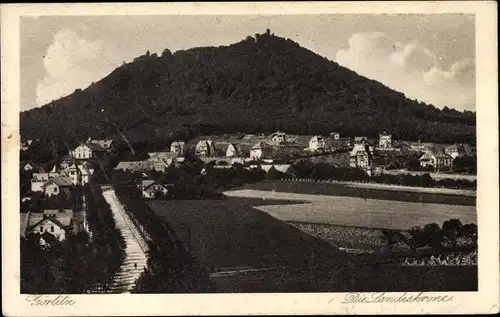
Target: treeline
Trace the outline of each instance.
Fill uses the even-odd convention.
[[[401,174],[397,175],[385,174],[370,176],[363,170],[358,168],[336,167],[330,164],[321,162],[317,163],[313,163],[304,160],[294,164],[295,174],[297,178],[313,179],[318,180],[330,180],[360,182],[371,182],[396,185],[426,187],[441,187],[463,189],[477,189],[477,181],[472,181],[464,179],[440,179],[438,180],[431,178],[429,172],[421,175]]]
[[[166,222],[155,213],[151,209],[142,199],[134,181],[125,174],[118,173],[113,176],[113,187],[122,204],[126,209],[148,234],[150,241],[148,241],[148,256],[147,267],[145,271],[136,282],[133,293],[186,293],[209,292],[213,291],[214,286],[210,280],[208,274],[191,254],[187,252]]]
[[[291,133],[324,134],[337,130],[343,134],[375,136],[382,130],[391,132],[395,139],[431,141],[447,143],[468,142],[475,139],[475,113],[445,108],[441,110],[431,105],[406,98],[404,94],[362,76],[306,49],[291,40],[268,34],[260,34],[257,39],[248,39],[228,46],[196,48],[172,53],[167,49],[160,55],[147,53],[119,67],[106,77],[83,90],[78,89],[72,94],[41,107],[21,113],[20,127],[22,136],[28,138],[68,139],[117,135],[117,127],[137,142],[147,142],[169,138],[178,130],[189,125],[189,129],[223,133],[234,132],[269,132],[278,129]],[[246,118],[252,118],[252,124]]]

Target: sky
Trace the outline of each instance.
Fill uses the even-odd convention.
[[[242,40],[249,35],[266,32],[267,27],[278,36],[292,39],[301,45],[366,77],[377,80],[390,87],[403,93],[409,98],[430,103],[440,108],[445,106],[459,110],[475,110],[475,41],[474,16],[461,14],[378,15],[328,15],[238,15],[203,16],[189,15],[177,16],[56,16],[22,17],[20,38],[21,106],[22,111],[37,107],[72,93],[78,88],[83,89],[107,75],[124,62],[129,62],[148,51],[161,54],[166,47],[173,52],[194,47],[228,45]]]

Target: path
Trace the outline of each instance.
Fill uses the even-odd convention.
[[[114,283],[111,287],[111,291],[114,293],[129,293],[134,286],[136,281],[144,270],[147,263],[147,245],[129,217],[112,189],[103,188],[103,196],[110,206],[117,226],[125,240],[126,244],[126,256],[120,269],[116,274],[114,278]]]

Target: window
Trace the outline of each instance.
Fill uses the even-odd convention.
[[[51,226],[51,232],[54,232],[54,226]]]
[[[40,228],[40,232],[43,233],[44,232],[44,228],[42,225]]]
[[[58,188],[56,187],[54,187],[54,193],[57,193],[58,192]]]

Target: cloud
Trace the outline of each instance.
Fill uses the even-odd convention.
[[[417,41],[402,43],[381,32],[370,32],[368,33],[355,33],[348,41],[349,48],[337,52],[336,61],[340,64],[353,70],[366,77],[379,81],[388,86],[403,93],[410,98],[433,104],[439,107],[447,106],[461,110],[466,109],[473,110],[475,106],[475,71],[474,60],[466,59],[455,62],[445,70],[440,63],[441,58]]]
[[[89,86],[92,82],[100,79],[105,76],[118,66],[117,61],[119,60],[116,52],[110,48],[102,41],[91,41],[81,37],[73,31],[67,30],[62,30],[55,34],[52,42],[49,46],[43,59],[43,63],[46,74],[44,78],[38,81],[36,92],[36,101],[38,105],[42,105],[72,93],[78,88],[83,89]]]

